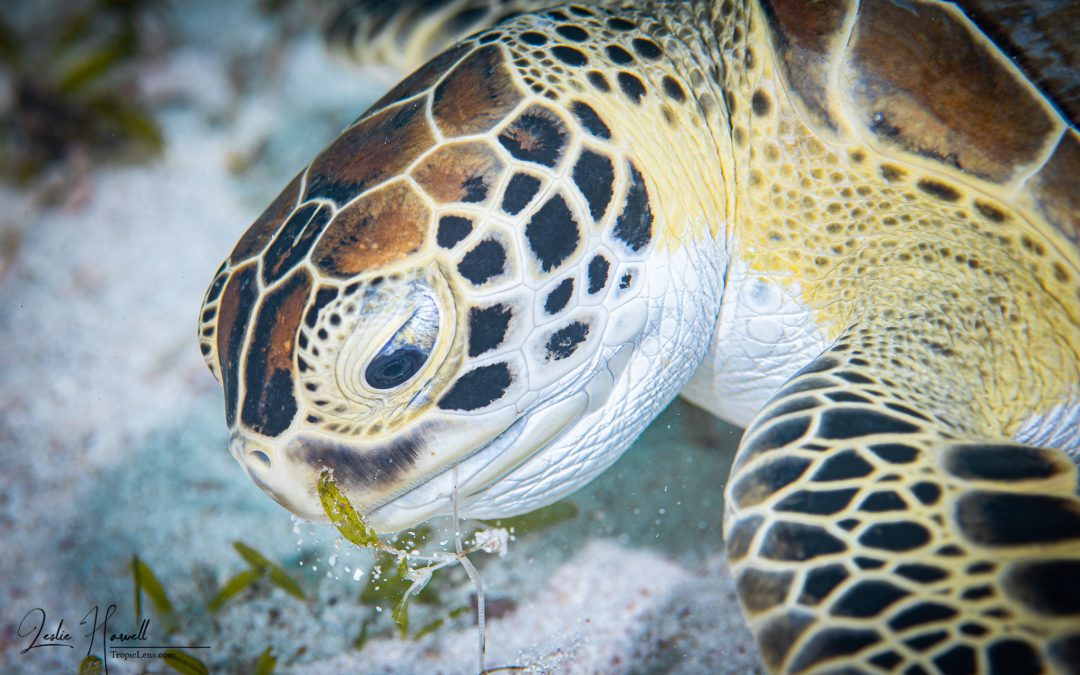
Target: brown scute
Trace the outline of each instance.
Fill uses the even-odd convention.
[[[420,155],[435,143],[435,138],[424,117],[424,100],[420,99],[389,108],[364,119],[344,132],[315,159],[308,172],[307,199],[328,198],[342,206],[365,190],[376,187],[400,174]]]
[[[1080,68],[1080,3],[1069,0],[1054,2],[1041,2],[1037,4],[997,0],[989,2],[984,1],[960,3],[964,10],[1018,65],[1058,106],[1075,125],[1080,124],[1080,79],[1076,75]]]
[[[505,165],[491,146],[482,140],[441,146],[424,160],[413,172],[413,176],[428,194],[437,201],[443,203],[463,202],[468,203],[482,203],[491,196],[493,187]]]
[[[260,253],[299,203],[302,172],[294,178],[269,206],[244,233],[232,251],[229,260],[230,264],[235,264]]]
[[[1074,130],[1069,130],[1061,140],[1050,159],[1029,182],[1037,204],[1049,221],[1075,246],[1080,246],[1080,135]]]
[[[293,359],[298,329],[311,292],[312,281],[308,272],[301,268],[263,299],[253,326],[251,344],[246,360],[244,378],[246,387],[241,419],[248,427],[263,435],[277,436],[289,427],[297,409],[293,387]]]
[[[842,29],[850,4],[845,0],[824,0],[816,2],[801,0],[765,0],[763,4],[770,31],[787,83],[802,100],[809,111],[830,128],[837,128],[828,107],[827,96],[828,65],[832,41]]]
[[[411,97],[433,86],[444,73],[464,56],[473,46],[464,42],[436,56],[404,79],[368,109],[361,118],[371,114],[400,101]]]
[[[314,250],[312,258],[320,270],[334,277],[345,278],[394,262],[418,249],[424,241],[430,228],[431,210],[406,182],[399,181],[367,195],[340,212],[329,225]]]
[[[233,271],[222,295],[217,314],[217,351],[225,399],[226,415],[227,424],[231,427],[235,418],[238,401],[240,359],[246,328],[258,296],[257,267],[253,262]]]
[[[926,157],[933,158],[989,180],[1004,182],[1016,168],[1035,161],[1055,123],[1028,84],[1006,65],[990,46],[978,38],[959,15],[927,2],[912,1],[905,3],[877,2],[863,4],[855,26],[844,81],[864,125],[881,140]]]
[[[483,133],[489,130],[505,117],[519,102],[522,98],[507,68],[502,51],[496,45],[489,45],[475,51],[463,60],[437,87],[433,95],[433,116],[444,134],[451,137]]]

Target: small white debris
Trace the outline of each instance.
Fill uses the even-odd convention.
[[[355,582],[359,582],[364,572],[359,568],[354,570],[352,577],[353,581]]]
[[[504,528],[491,528],[477,531],[474,535],[475,544],[482,550],[490,554],[497,554],[501,557],[505,557],[508,549],[509,537],[509,532]]]
[[[330,567],[334,567],[336,565],[337,559],[337,554],[331,554],[328,558],[328,563]]]

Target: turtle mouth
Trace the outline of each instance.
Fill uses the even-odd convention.
[[[469,516],[474,512],[487,510],[486,498],[493,487],[502,485],[507,477],[524,464],[536,458],[555,443],[589,411],[589,397],[580,391],[522,415],[503,431],[461,459],[445,467],[442,471],[371,510],[367,516],[369,522],[377,531],[395,531],[411,527],[432,517],[453,513],[455,500],[460,515]]]

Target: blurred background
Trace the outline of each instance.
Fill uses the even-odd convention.
[[[468,673],[476,670],[475,590],[460,567],[443,570],[414,601],[405,630],[389,617],[405,586],[386,561],[349,547],[328,527],[295,521],[250,482],[228,454],[220,390],[203,364],[195,342],[196,315],[207,283],[240,234],[302,166],[402,74],[331,59],[323,43],[326,3],[296,0],[47,0],[5,2],[0,15],[0,457],[0,673],[75,673],[88,652],[88,626],[115,604],[107,629],[137,634],[143,618],[150,620],[146,645],[206,647],[182,650],[196,661],[108,658],[109,672],[255,672],[326,672]],[[749,672],[757,660],[737,609],[721,551],[722,490],[738,432],[677,401],[611,470],[572,499],[514,522],[516,536],[506,557],[475,556],[488,595],[488,666],[519,664],[538,672]],[[445,539],[438,523],[410,535],[422,550],[436,549]],[[30,648],[63,620],[70,648]],[[99,632],[90,653],[104,658]]]

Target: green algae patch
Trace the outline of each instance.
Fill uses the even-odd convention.
[[[358,547],[383,549],[385,545],[380,542],[378,536],[338,488],[332,477],[332,472],[326,468],[320,474],[317,488],[323,508],[328,517],[343,537]]]

